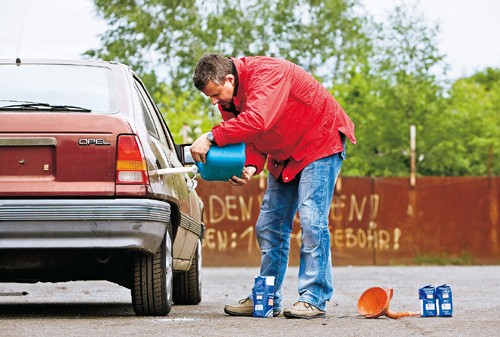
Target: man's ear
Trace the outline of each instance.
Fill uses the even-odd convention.
[[[227,74],[225,79],[227,80],[225,81],[229,81],[232,86],[235,86],[235,76],[231,74]]]

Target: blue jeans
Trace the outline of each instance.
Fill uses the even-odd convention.
[[[281,288],[288,265],[291,233],[294,217],[298,209],[302,233],[302,242],[300,250],[300,263],[298,279],[298,285],[299,301],[306,302],[320,309],[324,310],[333,293],[332,267],[330,247],[329,223],[328,218],[335,184],[346,152],[342,152],[317,160],[305,167],[297,179],[288,183],[282,183],[276,180],[273,176],[269,174],[267,187],[256,226],[256,235],[262,253],[260,275],[275,277],[274,311],[281,310],[282,295]]]

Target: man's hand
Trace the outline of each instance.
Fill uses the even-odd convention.
[[[206,133],[202,135],[197,139],[195,141],[190,147],[190,151],[194,161],[199,162],[206,164],[206,155],[210,148],[212,144],[208,139],[207,137],[207,133]]]
[[[257,169],[253,166],[247,166],[242,170],[242,174],[241,177],[233,176],[230,180],[229,178],[228,182],[235,186],[241,186],[247,184],[255,173]]]

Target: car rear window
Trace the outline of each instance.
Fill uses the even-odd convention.
[[[0,65],[0,106],[19,104],[26,102],[38,102],[53,105],[63,105],[76,106],[92,110],[92,113],[98,113],[109,114],[117,111],[117,107],[113,75],[110,69],[104,67],[77,65],[57,65],[23,64],[19,66],[12,64]]]

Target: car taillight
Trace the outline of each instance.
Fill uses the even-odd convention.
[[[116,175],[116,184],[149,184],[149,180],[147,172],[147,165],[138,140],[135,136],[129,135],[123,135],[118,137],[117,150]]]

